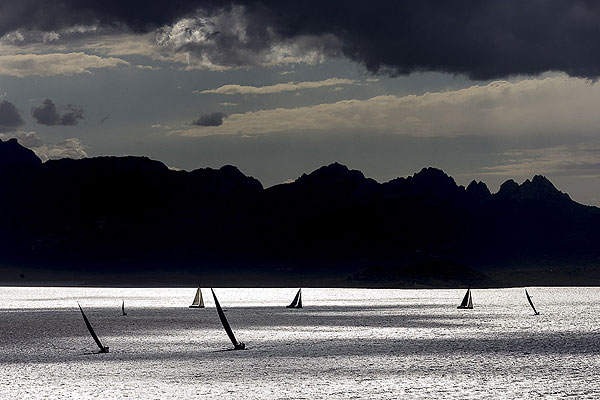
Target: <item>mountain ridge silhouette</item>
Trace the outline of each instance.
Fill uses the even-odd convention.
[[[398,287],[424,286],[507,286],[525,284],[600,284],[600,208],[579,204],[557,189],[547,178],[537,175],[520,184],[508,179],[495,194],[490,192],[485,183],[473,181],[465,188],[439,168],[427,167],[409,177],[398,177],[382,184],[337,162],[298,177],[295,181],[266,188],[256,179],[245,175],[234,166],[177,171],[146,157],[101,157],[53,160],[42,163],[32,151],[11,140],[0,143],[0,176],[2,180],[0,235],[0,281],[9,282],[22,272],[27,278],[18,284],[37,281],[64,281],[111,285],[134,284],[185,285],[190,280],[242,286],[314,285]]]

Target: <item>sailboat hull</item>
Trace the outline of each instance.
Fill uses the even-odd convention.
[[[189,308],[205,308],[205,306],[195,305],[190,305]]]

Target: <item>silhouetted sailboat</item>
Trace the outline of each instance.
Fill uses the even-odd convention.
[[[525,293],[528,301],[532,308],[534,312],[534,315],[539,315],[539,311],[538,313],[533,303],[530,296],[529,295],[526,289],[525,288]]]
[[[193,302],[189,307],[190,308],[204,308],[205,306],[204,304],[201,290],[199,286],[196,292]]]
[[[124,301],[123,299],[122,306],[122,315],[125,316],[127,315],[127,311],[126,313],[124,305]]]
[[[78,304],[79,308],[83,317],[85,323],[92,337],[98,346],[100,350],[99,353],[108,353],[109,351],[109,347],[107,346],[103,346],[98,337],[94,331],[81,306]]]
[[[211,290],[215,303],[216,308],[221,322],[227,334],[232,342],[234,346],[234,350],[242,350],[246,348],[244,343],[237,341],[233,332],[218,301],[213,289],[211,287]]]
[[[299,289],[291,304],[285,307],[287,308],[302,308],[301,289]]]
[[[471,294],[471,289],[469,288],[466,293],[461,303],[457,308],[460,309],[472,309],[473,307],[472,299]]]

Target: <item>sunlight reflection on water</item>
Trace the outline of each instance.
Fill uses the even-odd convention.
[[[447,398],[599,397],[600,387],[595,378],[600,371],[600,288],[529,288],[541,316],[533,316],[522,289],[473,289],[474,310],[456,310],[465,290],[303,289],[304,310],[285,309],[297,289],[214,289],[238,338],[249,346],[249,351],[219,351],[230,346],[216,315],[209,289],[202,289],[207,309],[187,309],[196,289],[58,288],[20,288],[4,287],[0,289],[0,360],[3,372],[0,376],[0,397],[113,397],[154,398],[207,396],[237,398],[388,398],[392,397]],[[79,300],[102,341],[112,349],[110,354],[96,355],[86,354],[96,350],[75,305]],[[124,300],[129,315],[120,316],[120,304]]]

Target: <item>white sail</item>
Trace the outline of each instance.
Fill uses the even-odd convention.
[[[470,289],[467,291],[469,292],[469,296],[467,306],[468,309],[472,309],[473,307],[472,297]]]
[[[201,290],[198,288],[196,295],[195,300],[197,300],[197,303],[198,307],[202,308],[205,307]]]
[[[189,308],[204,308],[205,306],[204,304],[201,290],[199,285],[197,290],[193,301]]]

